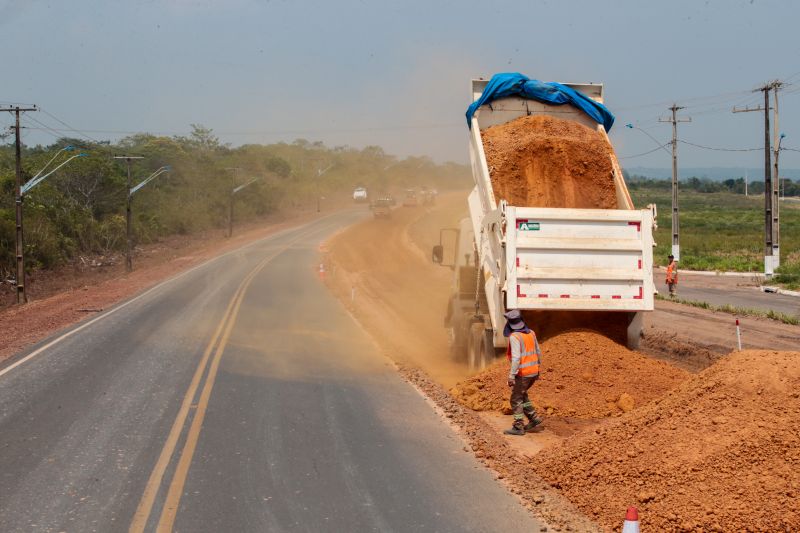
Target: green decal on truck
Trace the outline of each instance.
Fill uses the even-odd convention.
[[[540,223],[536,222],[522,220],[518,222],[518,231],[536,231],[540,230]]]

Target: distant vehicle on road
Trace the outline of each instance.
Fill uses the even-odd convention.
[[[364,203],[368,201],[368,194],[366,188],[359,187],[354,190],[353,195],[353,200],[357,203]]]
[[[403,207],[417,207],[418,205],[417,193],[416,193],[415,189],[407,189],[405,192],[405,196],[403,202]]]
[[[372,209],[374,218],[391,218],[391,201],[388,197],[383,197],[376,200],[372,205]]]

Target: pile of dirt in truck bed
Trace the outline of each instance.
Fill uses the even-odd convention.
[[[541,343],[542,354],[542,373],[530,393],[533,403],[544,415],[588,419],[604,418],[621,414],[661,396],[685,380],[689,374],[685,371],[630,350],[598,333],[590,331],[570,331],[556,336]],[[449,392],[465,406],[477,411],[498,410],[506,413],[509,408],[509,388],[506,383],[510,364],[504,359],[457,385]]]
[[[800,425],[800,352],[743,351],[734,353],[691,378],[659,400],[624,416],[613,423],[538,454],[533,468],[586,513],[608,527],[618,527],[619,510],[631,505],[639,506],[643,531],[800,531]]]
[[[611,157],[611,146],[601,133],[576,122],[543,115],[521,117],[504,124],[489,127],[481,132],[491,180],[497,201],[505,198],[511,205],[535,207],[614,209],[618,207]]]

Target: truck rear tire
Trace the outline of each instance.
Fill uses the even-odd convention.
[[[629,314],[629,322],[627,330],[627,347],[631,350],[635,350],[639,348],[643,327],[644,312],[633,312]]]
[[[468,338],[467,357],[467,362],[470,370],[480,370],[481,353],[481,342],[483,327],[483,323],[473,323],[470,327]]]
[[[491,330],[486,329],[485,325],[481,322],[470,325],[468,348],[468,363],[470,370],[483,370],[495,360],[496,352],[493,343]]]

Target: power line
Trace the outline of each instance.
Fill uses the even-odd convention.
[[[33,129],[43,131],[48,134],[59,140],[63,138],[63,135],[59,131],[49,127],[44,123],[40,121],[32,116],[27,117],[32,121],[43,127],[37,128],[26,127],[26,129]]]
[[[663,148],[664,148],[664,146],[660,146],[651,150],[639,154],[621,157],[618,159],[628,159],[637,158],[657,151]]]
[[[100,140],[95,139],[79,130],[71,126],[57,117],[45,110],[41,108],[41,111],[67,128],[71,131],[79,134],[85,138],[93,142],[98,144],[102,144]]]
[[[694,143],[688,141],[682,140],[678,140],[678,142],[700,148],[709,150],[731,152],[740,152],[759,151],[764,149],[760,147],[758,148],[736,149],[716,147],[711,147]]]
[[[353,128],[341,128],[298,130],[252,130],[230,131],[215,131],[214,133],[220,135],[239,135],[243,136],[252,135],[308,134],[323,133],[358,132],[383,131],[414,130],[432,129],[463,128],[462,123],[444,123],[442,124],[431,124],[384,126]],[[69,126],[67,129],[57,128],[50,128],[56,131],[78,133],[97,143],[101,142],[88,136],[83,132],[112,134],[133,135],[138,134],[183,135],[190,134],[190,131],[159,130],[151,131],[121,130],[103,130],[93,129],[77,130]]]

